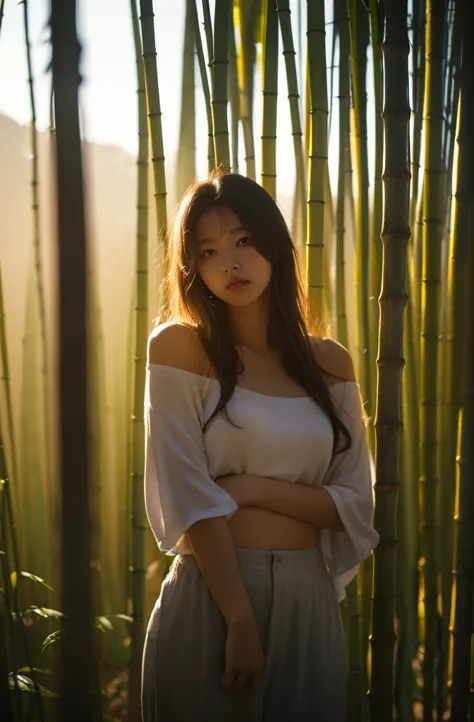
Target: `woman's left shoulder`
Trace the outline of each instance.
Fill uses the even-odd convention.
[[[310,340],[316,362],[323,372],[331,377],[332,383],[336,383],[341,380],[348,381],[355,381],[355,375],[353,362],[350,354],[344,346],[330,337],[323,337],[314,335],[310,335]]]

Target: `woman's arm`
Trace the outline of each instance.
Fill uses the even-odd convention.
[[[336,531],[343,531],[344,527],[338,514],[336,506],[329,493],[322,487],[314,487],[299,483],[293,483],[255,475],[235,475],[220,478],[216,480],[220,487],[226,490],[239,506],[254,506],[267,509],[280,514],[324,528],[332,529]]]
[[[148,480],[150,485],[148,511],[158,540],[169,537],[168,546],[185,532],[209,590],[228,626],[243,624],[254,620],[254,612],[243,583],[233,540],[224,515],[216,515],[216,508],[225,506],[223,496],[232,502],[222,491],[219,495],[209,474],[201,430],[202,400],[194,378],[190,377],[176,380],[175,374],[167,375],[164,368],[162,374],[154,375],[147,400],[149,444]],[[158,328],[149,339],[147,363],[162,367],[170,367],[200,375],[204,364],[204,352],[195,333],[187,327],[179,324],[168,324]]]
[[[235,545],[225,519],[221,517],[199,520],[187,530],[187,536],[190,542],[194,555],[208,587],[228,627],[232,626],[237,627],[242,626],[254,621],[254,611],[243,583],[240,569],[235,549]]]

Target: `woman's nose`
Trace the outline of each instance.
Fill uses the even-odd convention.
[[[240,264],[238,263],[236,259],[232,258],[232,256],[228,256],[230,257],[224,259],[223,266],[224,271],[237,270],[240,268]]]

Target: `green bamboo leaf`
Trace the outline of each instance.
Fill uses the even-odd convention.
[[[16,588],[17,582],[17,573],[18,572],[14,571],[10,574],[11,587],[12,585],[12,590],[14,593]]]
[[[44,652],[47,648],[56,643],[64,639],[67,633],[65,629],[59,629],[47,636],[43,642],[41,651]]]
[[[105,633],[106,630],[113,630],[113,626],[109,620],[104,616],[99,616],[94,619],[94,627],[99,629]]]
[[[134,622],[133,621],[133,618],[131,616],[119,613],[115,614],[113,614],[101,615],[107,619],[115,618],[120,619],[121,619],[130,623]]]
[[[34,575],[30,573],[21,571],[20,573],[20,577],[27,578],[40,584],[50,591],[54,592],[54,589],[45,582],[41,577]],[[15,574],[15,587],[16,585],[16,572],[12,572],[11,578]],[[12,586],[14,586],[13,581],[12,582]]]
[[[32,671],[37,672],[41,672],[47,674],[51,674],[50,670],[27,666],[24,666],[18,669],[17,670],[17,675],[20,673],[26,672],[28,673]]]
[[[43,618],[53,618],[60,619],[66,616],[60,611],[44,607],[38,607],[35,605],[31,605],[31,607],[25,610],[23,616],[29,616],[36,615]]]
[[[28,693],[36,694],[36,688],[33,680],[26,676],[17,674],[16,678],[20,691]],[[59,699],[60,695],[59,694],[48,689],[43,686],[38,684],[37,687],[43,697]],[[9,689],[15,689],[15,682],[13,672],[9,676]]]

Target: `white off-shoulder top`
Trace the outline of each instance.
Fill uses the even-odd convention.
[[[331,460],[333,433],[329,419],[311,397],[279,397],[266,395],[237,386],[227,408],[229,416],[240,429],[232,425],[219,413],[203,435],[202,427],[216,407],[220,397],[220,381],[173,367],[147,363],[144,405],[145,431],[145,503],[148,520],[160,550],[169,554],[192,554],[185,532],[199,519],[223,516],[229,520],[238,509],[236,501],[213,480],[224,475],[254,474],[293,483],[325,486],[335,503],[345,531],[321,529],[320,544],[325,562],[334,582],[339,599],[344,598],[344,588],[356,574],[359,564],[378,543],[379,537],[372,524],[374,507],[374,470],[365,436],[365,427],[359,387],[356,382],[343,382],[329,387],[336,411],[350,433],[352,441],[350,449],[335,455]],[[341,433],[340,444],[344,446],[345,440]]]

